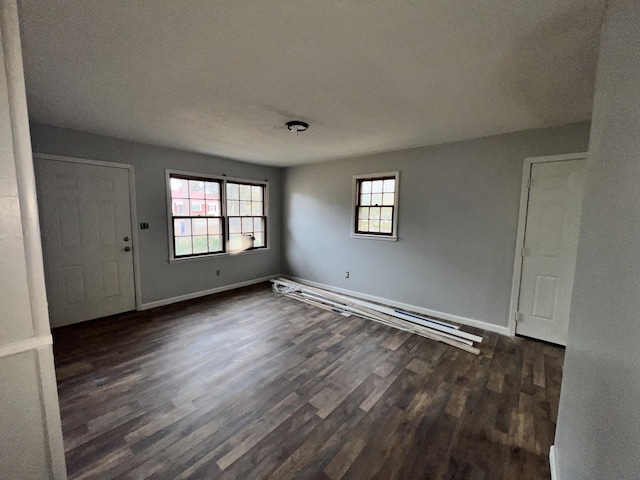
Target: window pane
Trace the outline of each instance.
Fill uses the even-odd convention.
[[[393,209],[390,207],[383,207],[382,209],[381,207],[380,218],[383,219],[391,219],[392,217],[392,213]]]
[[[385,205],[394,205],[394,193],[386,193],[384,194],[383,195],[383,199],[382,204]]]
[[[190,200],[191,206],[191,214],[195,216],[201,215],[205,215],[205,211],[204,200]]]
[[[170,182],[171,198],[188,198],[188,181],[183,179],[175,178],[170,178]]]
[[[192,199],[204,199],[204,181],[194,180],[189,180],[189,197]]]
[[[239,198],[239,185],[237,184],[231,183],[227,183],[227,199],[232,200],[238,200]]]
[[[242,233],[252,233],[253,231],[253,218],[249,217],[247,218],[242,218]]]
[[[209,235],[208,240],[209,245],[208,248],[209,252],[217,252],[222,251],[222,236],[220,235]]]
[[[174,219],[174,234],[176,237],[183,236],[191,236],[191,219]]]
[[[211,216],[220,216],[221,214],[220,201],[214,201],[208,200],[206,203],[206,215]]]
[[[371,205],[381,205],[382,203],[382,194],[375,194],[371,195]]]
[[[371,193],[371,181],[362,181],[360,185],[360,193],[362,194],[366,194]]]
[[[208,219],[208,231],[209,235],[215,234],[217,235],[222,233],[222,219],[217,218],[215,219]]]
[[[172,199],[172,214],[175,216],[186,216],[190,215],[189,201],[182,199]]]
[[[380,232],[383,233],[392,233],[392,221],[390,220],[381,220],[380,223]]]
[[[379,220],[370,220],[369,225],[369,231],[372,232],[378,233],[380,231],[379,228],[379,224],[380,224]]]
[[[249,201],[240,201],[240,215],[243,216],[250,216],[251,214],[251,202]]]
[[[176,256],[192,254],[192,246],[191,237],[176,237],[175,242],[175,254]]]
[[[358,218],[361,219],[368,219],[369,217],[369,207],[359,207],[358,214]]]
[[[362,194],[360,198],[360,205],[365,206],[371,205],[371,195],[369,194]]]
[[[359,220],[358,223],[358,231],[364,232],[368,231],[369,227],[369,221],[367,220]]]
[[[371,208],[370,209],[370,220],[378,220],[380,217],[380,208],[378,207],[373,207]]]
[[[203,253],[207,253],[208,251],[208,239],[206,235],[204,236],[196,236],[192,237],[193,239],[193,252],[194,254]]]
[[[263,187],[259,186],[252,186],[252,191],[251,200],[255,202],[259,202],[263,201]]]
[[[382,193],[383,187],[383,181],[381,180],[376,180],[372,182],[372,193]]]
[[[262,216],[263,214],[263,204],[261,203],[256,202],[252,202],[252,206],[251,215],[254,216]]]
[[[395,191],[395,179],[386,179],[388,180],[384,180],[383,191],[384,192],[391,192],[391,193]]]
[[[193,219],[192,222],[192,235],[206,235],[207,233],[207,220],[205,219]],[[195,249],[195,244],[194,247]]]
[[[246,185],[242,184],[241,186],[240,184],[240,200],[246,200],[250,201],[252,197],[252,192],[251,185]]]
[[[205,182],[205,190],[206,198],[208,199],[219,200],[220,198],[220,186],[218,182]]]
[[[254,247],[258,248],[259,247],[265,247],[264,232],[256,232],[254,235],[255,239],[254,243]]]
[[[264,232],[264,218],[255,218],[253,219],[254,225],[254,233],[257,232]]]
[[[227,204],[227,215],[230,216],[239,216],[240,212],[239,201],[228,201]]]
[[[241,233],[241,219],[239,218],[229,218],[229,230],[230,234]]]
[[[235,252],[239,251],[242,247],[242,235],[239,233],[235,234],[230,234],[229,237],[229,249],[230,251]]]

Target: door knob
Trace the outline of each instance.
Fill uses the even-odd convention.
[[[131,251],[131,247],[127,246],[125,248],[124,246],[124,251],[128,252]]]

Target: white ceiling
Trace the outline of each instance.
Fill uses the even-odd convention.
[[[265,164],[284,166],[453,141],[583,120],[591,117],[598,40],[605,0],[415,0],[411,1],[255,0],[19,0],[28,100],[31,118],[35,121],[122,138]],[[309,122],[310,129],[296,138],[283,124],[292,118]]]

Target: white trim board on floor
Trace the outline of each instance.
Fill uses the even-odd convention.
[[[550,448],[549,458],[550,464],[551,476],[551,480],[559,480],[557,473],[557,468],[556,464],[555,451],[554,445],[553,444]]]
[[[433,310],[384,298],[362,293],[312,281],[297,277],[284,275],[285,278],[289,278],[316,287],[366,300],[384,304],[444,320],[450,321],[464,325],[478,328],[509,336],[509,328],[505,326],[501,326],[492,324],[479,320],[446,313]]]
[[[281,277],[282,275],[278,274],[258,278],[232,284],[217,287],[210,289],[177,296],[142,304],[136,309],[139,311],[147,310],[149,309],[167,305],[201,297],[213,294],[235,289],[260,283],[269,281],[272,279]]]

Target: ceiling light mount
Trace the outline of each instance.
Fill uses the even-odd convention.
[[[295,121],[290,121],[286,123],[286,125],[289,131],[296,134],[296,136],[297,136],[299,132],[303,132],[307,130],[310,126],[305,122],[294,120]]]

